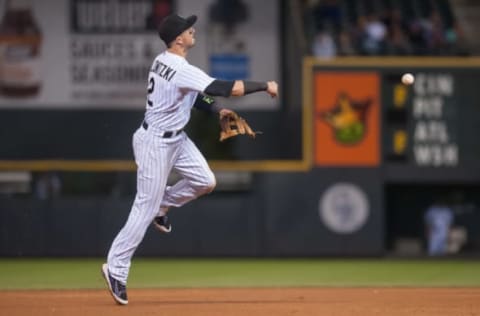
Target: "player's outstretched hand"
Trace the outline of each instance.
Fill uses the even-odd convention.
[[[274,81],[268,81],[267,84],[267,89],[266,91],[272,98],[277,96],[278,94],[278,84]]]

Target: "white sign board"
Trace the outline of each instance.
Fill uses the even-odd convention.
[[[46,109],[85,108],[144,109],[147,85],[146,80],[153,58],[166,47],[159,38],[153,21],[168,13],[165,3],[169,5],[171,1],[147,0],[45,0],[39,1],[17,0],[12,1],[0,0],[0,15],[2,19],[0,33],[0,108],[23,108]],[[196,14],[199,18],[195,26],[197,43],[186,58],[193,64],[221,79],[233,79],[228,77],[233,75],[240,79],[263,81],[279,79],[279,51],[277,25],[278,17],[278,6],[275,0],[262,1],[244,0],[238,2],[243,5],[245,14],[239,17],[229,16],[231,10],[223,10],[219,0],[204,0],[192,1],[182,0],[172,3],[174,9],[182,16]],[[238,109],[277,109],[278,100],[271,99],[264,93],[231,100],[219,100],[223,104]]]

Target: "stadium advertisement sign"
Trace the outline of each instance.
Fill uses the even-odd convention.
[[[74,0],[12,1],[0,0],[0,79],[0,108],[62,109],[74,108],[141,109],[145,108],[146,80],[153,58],[165,48],[156,31],[159,20],[174,11],[182,15],[197,14],[199,19],[195,26],[197,30],[197,46],[187,58],[191,63],[222,79],[229,79],[233,76],[239,79],[251,79],[278,80],[277,5],[271,0],[257,4],[253,1],[244,1],[234,16],[230,16],[217,1],[205,0],[197,1],[193,4],[185,0]],[[244,108],[276,108],[279,101],[266,98],[262,95],[239,101],[232,105]],[[260,28],[264,32],[256,32]]]

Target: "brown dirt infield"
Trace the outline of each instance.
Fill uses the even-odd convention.
[[[0,291],[0,315],[16,316],[33,315],[64,315],[71,316],[98,315],[102,316],[141,315],[206,315],[210,316],[267,315],[319,315],[336,316],[353,315],[357,316],[370,315],[427,315],[444,316],[480,315],[480,288],[254,288],[226,289],[222,288],[208,289],[129,289],[129,306],[117,306],[106,290],[10,291]]]

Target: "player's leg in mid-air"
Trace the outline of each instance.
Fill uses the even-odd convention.
[[[133,144],[135,159],[138,167],[137,174],[137,193],[127,221],[114,240],[109,251],[107,264],[101,269],[112,295],[119,304],[127,304],[126,285],[132,257],[135,251],[142,240],[148,227],[156,215],[161,204],[169,173],[172,167],[173,158],[179,150],[180,135],[177,140],[166,140],[158,137],[140,128],[134,135]],[[165,145],[167,141],[176,143]]]
[[[181,175],[182,179],[173,185],[166,188],[159,211],[153,222],[154,226],[161,232],[168,233],[171,231],[171,225],[166,215],[170,207],[179,207],[196,198],[213,190],[216,184],[215,177],[203,155],[190,139],[187,136],[173,168],[177,172]]]

